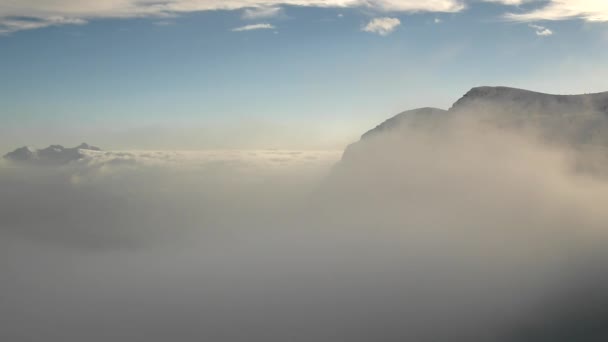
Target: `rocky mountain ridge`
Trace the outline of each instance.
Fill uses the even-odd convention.
[[[101,149],[97,147],[84,143],[72,148],[67,148],[61,145],[51,145],[43,149],[36,149],[32,147],[26,146],[17,149],[4,155],[4,159],[14,162],[23,163],[32,163],[41,164],[60,165],[69,163],[80,159],[84,157],[83,150],[90,151],[101,151]]]

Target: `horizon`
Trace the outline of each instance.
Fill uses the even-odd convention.
[[[169,151],[173,150],[181,152],[194,151],[237,151],[241,150],[248,151],[263,151],[282,150],[287,151],[291,150],[296,151],[340,151],[349,145],[355,142],[366,134],[372,128],[369,128],[358,136],[354,136],[350,142],[346,142],[342,145],[338,144],[329,148],[325,147],[301,148],[287,148],[283,149],[276,147],[262,147],[258,146],[241,148],[237,147],[217,147],[173,148],[133,148],[113,148],[112,151]],[[473,87],[459,98],[460,99],[470,92],[476,89],[487,88],[511,90],[523,91],[540,95],[563,96],[570,96],[574,97],[582,95],[599,95],[608,93],[608,91],[578,94],[553,94],[526,89],[504,86],[493,86],[483,85]],[[458,100],[448,107],[444,108],[433,107],[429,106],[407,109],[385,119],[371,126],[373,127],[405,112],[428,108],[449,111]],[[39,149],[56,145],[70,149],[70,145],[52,143],[42,146],[29,144],[14,148],[17,149],[24,147]],[[80,144],[71,144],[79,146],[88,143],[83,140]],[[15,149],[4,151],[5,154]]]

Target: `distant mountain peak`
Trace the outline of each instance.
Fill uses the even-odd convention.
[[[51,145],[43,149],[37,149],[27,146],[22,147],[15,150],[4,155],[4,159],[6,159],[14,162],[59,165],[66,164],[80,159],[85,156],[82,150],[93,151],[101,151],[101,149],[97,147],[84,143],[72,148],[66,148],[61,145]]]

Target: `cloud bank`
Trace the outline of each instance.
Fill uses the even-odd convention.
[[[83,152],[85,156],[65,165],[19,165],[5,161],[0,165],[0,296],[0,336],[3,340],[54,341],[264,341],[490,341],[494,342],[555,341],[557,335],[575,341],[607,335],[602,323],[608,303],[607,242],[608,165],[602,149],[550,139],[573,128],[566,113],[553,113],[548,121],[524,114],[505,122],[505,113],[481,112],[471,115],[458,115],[439,121],[407,116],[399,123],[354,145],[337,165],[337,153],[308,151],[239,151],[165,152],[161,151]],[[592,124],[586,113],[571,113]],[[437,117],[446,114],[437,110],[426,110]]]

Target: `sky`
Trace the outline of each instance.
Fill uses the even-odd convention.
[[[382,121],[404,110],[428,106],[447,108],[470,88],[482,85],[503,85],[551,93],[570,94],[607,91],[608,81],[608,2],[601,0],[430,0],[227,0],[115,0],[109,1],[77,0],[0,0],[0,151],[5,152],[24,145],[44,146],[54,144],[74,145],[84,141],[109,149],[243,149],[255,148],[340,149]]]

